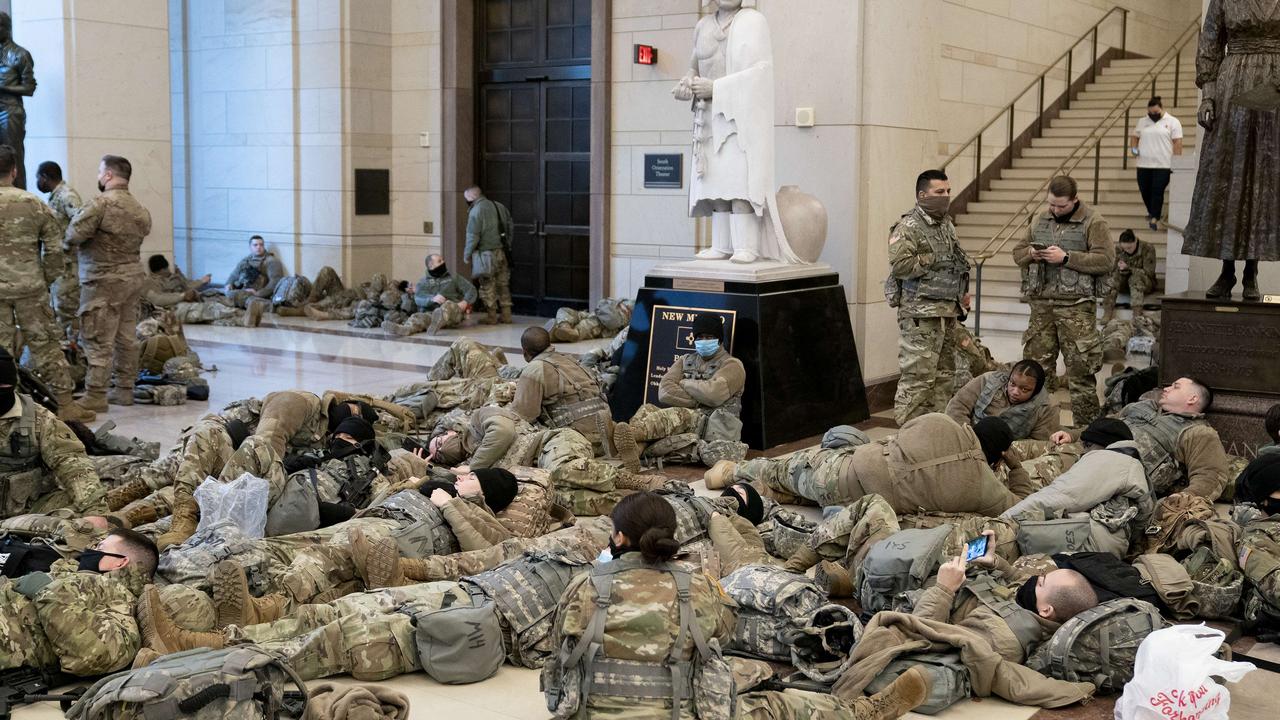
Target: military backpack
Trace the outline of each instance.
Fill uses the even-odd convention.
[[[1102,603],[1075,616],[1059,627],[1051,638],[1037,648],[1027,662],[1027,666],[1049,677],[1070,682],[1090,682],[1103,694],[1118,692],[1133,677],[1138,647],[1151,632],[1165,627],[1165,623],[1156,607],[1144,601],[1126,598],[1119,598]]]
[[[285,687],[291,683],[301,691],[305,710],[307,694],[306,684],[282,658],[251,644],[219,649],[198,649],[166,655],[145,667],[123,671],[99,680],[84,693],[65,714],[71,720],[164,720],[181,717],[196,720],[267,720],[282,716]]]
[[[191,352],[184,337],[178,333],[173,335],[158,335],[150,338],[143,342],[139,349],[139,368],[153,374],[163,374],[165,362],[174,357],[187,355]]]
[[[312,285],[309,279],[301,275],[293,275],[280,280],[271,298],[272,307],[300,307],[305,304],[311,292]]]
[[[864,612],[868,614],[893,609],[900,595],[923,588],[927,580],[935,574],[943,561],[946,546],[953,527],[949,523],[934,528],[902,530],[874,544],[857,570],[854,583],[855,591]]]
[[[779,567],[768,565],[747,565],[736,570],[722,579],[721,584],[725,593],[739,606],[733,635],[726,649],[749,656],[786,662],[790,660],[795,632],[803,627],[826,601],[825,593],[808,577],[786,571]]]

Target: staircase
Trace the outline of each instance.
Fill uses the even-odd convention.
[[[1155,63],[1154,59],[1114,60],[1044,129],[1043,136],[1035,139],[990,186],[955,219],[961,245],[972,256],[982,250],[1011,217],[1089,134]],[[1130,158],[1128,169],[1122,167],[1129,144],[1122,121],[1108,133],[1102,147],[1098,202],[1094,204],[1093,159],[1092,154],[1071,173],[1079,183],[1079,197],[1107,218],[1115,240],[1124,229],[1133,229],[1139,238],[1155,245],[1162,283],[1166,248],[1166,230],[1148,230],[1145,209],[1136,182],[1136,159]],[[983,335],[1021,334],[1027,325],[1030,307],[1020,302],[1020,272],[1010,254],[1015,241],[1008,242],[1003,251],[988,260],[983,271],[981,326]],[[1166,110],[1183,124],[1183,154],[1194,153],[1200,128],[1195,124],[1199,94],[1194,82],[1194,42],[1182,53],[1178,105],[1173,107],[1175,70],[1172,62],[1156,83]],[[1146,114],[1147,92],[1133,105],[1130,128]],[[1037,213],[1046,209],[1042,200]]]

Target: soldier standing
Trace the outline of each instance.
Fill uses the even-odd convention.
[[[960,341],[961,318],[968,306],[969,260],[956,238],[955,227],[948,213],[950,202],[950,183],[941,170],[928,170],[918,176],[916,186],[917,205],[893,227],[889,241],[890,275],[886,282],[886,296],[890,306],[898,309],[900,377],[895,398],[895,419],[900,426],[915,417],[932,412],[943,412],[953,393],[955,357]]]
[[[48,194],[48,204],[61,226],[59,234],[59,245],[70,222],[80,210],[82,201],[78,193],[63,180],[62,170],[56,162],[46,161],[39,166],[37,176],[37,189],[41,192]],[[65,271],[56,279],[51,290],[58,321],[66,333],[68,339],[74,342],[78,339],[79,328],[78,313],[80,294],[77,256],[75,252],[65,252],[64,257]]]
[[[1013,249],[1013,258],[1022,269],[1022,297],[1032,308],[1024,340],[1024,357],[1035,360],[1051,374],[1060,351],[1065,361],[1075,427],[1086,426],[1101,414],[1095,375],[1102,364],[1102,340],[1097,323],[1097,300],[1106,296],[1110,275],[1115,265],[1115,250],[1106,220],[1077,197],[1077,183],[1067,175],[1051,179],[1048,190],[1048,209],[1029,228],[1027,233]]]
[[[66,244],[78,248],[82,288],[80,308],[83,342],[89,365],[86,381],[87,392],[83,404],[96,412],[106,412],[109,404],[132,405],[138,360],[136,330],[139,302],[145,283],[139,248],[151,229],[151,215],[128,190],[132,169],[128,159],[106,154],[100,162],[98,185],[102,193],[86,204],[67,229]],[[114,369],[115,385],[109,397],[107,393]]]
[[[96,416],[73,401],[71,395],[73,388],[70,371],[59,340],[61,336],[50,305],[48,288],[64,271],[64,265],[60,226],[53,213],[34,195],[12,185],[17,171],[14,149],[0,145],[0,241],[0,251],[4,259],[0,272],[0,341],[5,349],[16,348],[17,327],[21,326],[24,343],[29,348],[38,373],[49,386],[59,404],[59,416],[66,420],[91,421]]]
[[[466,232],[466,244],[464,250],[464,261],[472,264],[472,274],[479,284],[479,294],[486,307],[486,324],[496,324],[499,320],[497,313],[501,305],[501,323],[511,323],[512,303],[510,291],[510,244],[511,222],[510,213],[505,206],[484,196],[480,187],[474,186],[465,190],[464,197],[470,207]]]

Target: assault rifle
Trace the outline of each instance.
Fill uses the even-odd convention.
[[[86,688],[80,687],[63,694],[49,694],[50,689],[85,680],[61,672],[24,667],[0,671],[0,720],[9,720],[14,706],[46,701],[56,701],[60,703],[61,710],[65,713],[73,702],[78,699]]]

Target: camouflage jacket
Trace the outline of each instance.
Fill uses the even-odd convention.
[[[227,289],[241,289],[254,290],[257,297],[270,298],[274,292],[277,285],[285,276],[284,266],[272,252],[267,252],[261,257],[250,254],[241,259],[233,270],[226,283]]]
[[[66,228],[74,217],[79,213],[83,203],[78,193],[65,182],[62,182],[49,193],[48,204],[61,226],[60,243],[64,237]]]
[[[1012,257],[1022,271],[1022,294],[1024,302],[1036,302],[1059,306],[1072,305],[1106,296],[1115,262],[1115,248],[1108,224],[1103,216],[1081,201],[1069,221],[1060,223],[1053,218],[1052,212],[1047,210],[1031,223],[1025,234],[1012,249]],[[1031,259],[1032,243],[1060,247],[1068,253],[1067,261],[1056,265]]]
[[[53,212],[33,194],[12,186],[0,187],[0,294],[0,298],[12,299],[43,295],[51,284],[65,270],[59,223]]]
[[[19,395],[13,408],[0,418],[0,485],[3,489],[3,502],[0,506],[0,517],[8,517],[39,509],[40,502],[57,489],[66,493],[67,509],[77,515],[106,513],[105,496],[106,492],[85,452],[84,447],[67,426],[46,409],[27,396]],[[21,431],[23,410],[28,409],[34,414],[30,441],[19,440],[14,434]],[[25,444],[30,446],[15,455],[15,449]]]
[[[67,246],[77,246],[80,265],[80,278],[81,282],[127,278],[141,278],[144,272],[141,264],[140,249],[144,239],[151,232],[152,222],[150,214],[126,188],[109,189],[87,203],[68,226],[65,238]]]
[[[949,215],[939,222],[916,206],[893,227],[889,240],[890,275],[886,284],[886,295],[891,295],[889,288],[898,289],[889,302],[897,302],[899,317],[957,317],[961,311],[959,302],[968,289],[969,267],[967,256],[959,244],[954,225]]]
[[[1157,258],[1154,246],[1146,241],[1138,240],[1138,244],[1133,254],[1126,253],[1118,244],[1116,248],[1116,261],[1123,260],[1127,267],[1123,270],[1117,265],[1116,272],[1120,275],[1142,275],[1147,277],[1148,281],[1154,282],[1157,270]]]
[[[424,311],[434,309],[437,305],[434,299],[435,295],[440,295],[453,302],[465,301],[469,304],[475,304],[477,297],[477,291],[474,285],[466,278],[451,271],[443,277],[437,278],[427,274],[418,280],[415,287],[414,300],[418,309]]]
[[[60,560],[52,567],[53,582],[36,594],[34,601],[42,629],[65,672],[85,676],[106,674],[128,667],[140,648],[141,636],[134,615],[136,602],[148,580],[142,572],[129,568],[107,573],[80,572],[76,560]]]
[[[741,412],[741,399],[745,385],[745,370],[741,361],[732,356],[722,345],[711,358],[704,359],[695,352],[677,357],[660,382],[658,398],[664,405],[698,409],[707,412],[722,408],[736,416]]]
[[[188,291],[196,289],[197,284],[189,279],[179,270],[171,268],[160,272],[148,274],[144,288],[144,293],[147,300],[157,307],[169,307],[181,302]]]

